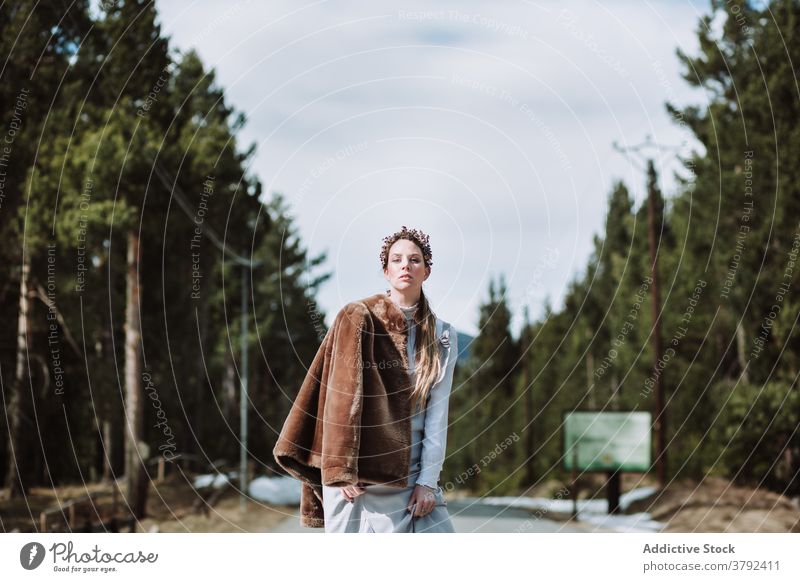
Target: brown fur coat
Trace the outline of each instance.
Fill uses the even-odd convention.
[[[408,333],[404,314],[385,293],[380,293],[348,304],[340,310],[314,358],[286,420],[273,451],[276,462],[292,476],[301,480],[301,525],[308,527],[324,527],[321,485],[341,487],[361,482],[407,487],[411,449],[411,410],[409,396],[413,388],[408,373],[407,341]]]

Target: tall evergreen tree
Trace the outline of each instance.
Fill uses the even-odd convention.
[[[19,265],[16,302],[4,303],[17,309],[3,314],[7,321],[16,321],[16,350],[13,368],[14,378],[0,377],[3,387],[5,416],[8,420],[5,484],[12,498],[23,493],[30,478],[31,467],[23,460],[35,458],[30,452],[36,440],[23,438],[22,423],[26,422],[31,436],[37,430],[31,408],[35,391],[28,355],[33,351],[34,323],[31,317],[32,301],[44,278],[41,268],[46,261],[47,217],[51,215],[55,200],[51,192],[44,197],[31,196],[31,166],[43,141],[44,131],[52,107],[63,104],[59,87],[77,45],[88,27],[87,2],[60,2],[44,3],[22,0],[0,11],[0,52],[3,62],[0,102],[3,106],[4,146],[0,160],[0,234],[5,242],[0,254],[6,264]]]
[[[512,435],[520,430],[514,410],[521,405],[516,400],[518,347],[510,331],[511,314],[506,301],[507,289],[502,275],[496,287],[494,280],[490,281],[488,301],[480,307],[479,334],[472,343],[473,373],[465,389],[471,396],[471,410],[458,420],[466,423],[472,432],[471,462],[479,463],[480,473],[474,477],[471,486],[479,490],[483,487],[492,487],[500,481],[496,477],[503,474],[503,468],[509,465],[502,459],[493,459],[492,453],[501,441]]]

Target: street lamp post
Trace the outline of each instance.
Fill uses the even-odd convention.
[[[240,499],[240,512],[244,513],[247,508],[247,489],[248,485],[247,462],[247,447],[248,427],[247,418],[248,386],[248,313],[247,290],[248,276],[251,266],[244,264],[241,267],[241,315],[242,319],[240,343],[241,353],[241,363],[240,418],[240,486],[241,490]]]

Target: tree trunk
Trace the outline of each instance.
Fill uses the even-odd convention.
[[[486,401],[483,405],[474,406],[474,403],[478,403],[481,397],[480,390],[481,382],[474,382],[473,387],[474,392],[473,399],[473,408],[472,413],[475,424],[475,430],[473,442],[473,450],[472,459],[476,461],[474,465],[477,465],[477,461],[482,457],[481,452],[482,439],[486,438],[478,433],[483,429],[482,416],[482,406],[487,406]],[[471,491],[477,491],[482,481],[479,467],[472,477]]]
[[[536,473],[534,463],[535,459],[534,454],[536,443],[534,428],[535,427],[534,416],[534,389],[530,382],[530,375],[531,357],[529,352],[526,352],[523,367],[523,382],[525,393],[525,426],[527,426],[526,445],[525,458],[526,456],[526,480],[527,484],[532,485],[536,482]]]
[[[608,405],[608,409],[612,411],[618,411],[620,408],[619,402],[620,398],[620,383],[619,383],[616,370],[612,368],[612,371],[609,376],[610,380],[611,392]]]
[[[104,483],[110,483],[112,479],[112,453],[114,449],[113,444],[113,438],[112,423],[106,418],[102,423],[103,453],[103,470],[102,479]]]
[[[594,365],[595,367],[593,352],[591,348],[587,351],[586,362],[587,386],[588,395],[587,393],[587,404],[588,408],[593,409],[596,407],[595,398],[595,391],[594,386],[595,382],[594,377]],[[591,341],[591,330],[586,327],[585,334],[587,342]]]
[[[141,381],[141,337],[140,290],[138,277],[139,265],[139,235],[132,227],[128,235],[127,264],[127,286],[125,328],[125,374],[126,396],[126,418],[125,471],[128,503],[135,517],[140,520],[145,517],[147,486],[147,477],[144,463],[147,457],[146,445],[143,441],[143,391]]]
[[[5,486],[8,490],[8,499],[15,499],[24,495],[24,488],[16,458],[23,458],[21,437],[22,401],[23,385],[27,377],[26,355],[31,342],[29,322],[29,311],[30,305],[28,288],[29,284],[30,256],[23,251],[23,260],[20,283],[17,344],[15,374],[8,399],[6,403],[6,415],[9,433],[7,457],[7,468]]]
[[[204,396],[206,388],[208,384],[206,374],[206,364],[205,359],[207,355],[204,351],[207,345],[206,341],[208,336],[209,303],[206,293],[202,293],[200,298],[201,306],[199,310],[200,324],[200,344],[197,349],[196,366],[195,411],[193,420],[194,424],[194,432],[197,436],[198,442],[204,442],[203,435]],[[183,450],[189,453],[194,444],[193,440],[189,440],[192,431],[184,431],[185,437],[185,441],[183,445]]]
[[[101,455],[102,475],[102,482],[111,484],[113,472],[113,463],[115,447],[113,424],[114,412],[110,397],[105,397],[102,404],[99,409],[101,415],[100,422],[101,438],[99,455]],[[109,337],[110,321],[103,330],[95,344],[96,356],[98,362],[108,361],[107,358],[113,357]]]
[[[223,415],[229,426],[233,426],[235,420],[235,411],[237,410],[236,391],[236,373],[232,351],[228,350],[226,354],[225,363],[225,375],[223,381]]]
[[[747,363],[746,346],[747,340],[746,340],[744,327],[741,321],[738,322],[736,330],[737,357],[741,372],[741,379],[745,384],[749,384],[749,375],[747,369]]]

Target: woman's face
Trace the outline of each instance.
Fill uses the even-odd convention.
[[[407,291],[420,290],[423,282],[430,276],[430,267],[425,266],[421,249],[412,241],[405,239],[399,239],[390,247],[387,266],[384,270],[384,274],[390,285],[399,291]]]

